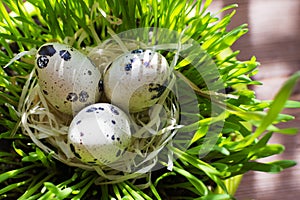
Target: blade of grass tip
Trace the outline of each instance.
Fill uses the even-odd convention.
[[[72,189],[67,187],[62,189],[61,189],[57,186],[50,182],[45,182],[44,185],[47,189],[53,193],[57,199],[65,199],[72,193]]]
[[[94,182],[93,183],[95,182],[91,180],[95,180],[93,179],[93,175],[89,175],[89,176],[85,178],[80,182],[70,187],[74,190],[79,189],[84,186],[90,182]]]
[[[52,167],[51,166],[50,162],[47,157],[44,153],[43,151],[38,148],[36,148],[36,153],[38,157],[38,158],[43,164],[45,166],[48,168]]]
[[[199,1],[194,1],[195,5],[196,4],[195,9],[195,13],[197,16],[199,12],[200,14],[202,3],[203,0],[197,0]]]
[[[27,171],[37,166],[35,165],[31,165],[29,166],[28,166],[21,168],[5,172],[5,173],[0,174],[0,183],[4,182],[6,180],[14,177],[19,174]]]
[[[158,200],[162,200],[162,199],[159,194],[154,185],[154,184],[151,183],[150,186],[150,188],[152,192],[156,198]]]
[[[234,200],[234,199],[231,195],[227,194],[211,194],[198,198],[192,200]]]
[[[48,188],[49,191],[44,194],[44,193],[47,188],[45,187],[43,187],[41,191],[40,196],[38,198],[34,198],[34,200],[37,200],[35,199],[40,200],[47,200],[52,198],[53,194]]]
[[[197,168],[204,172],[207,176],[220,186],[223,190],[227,192],[227,189],[225,185],[221,179],[220,180],[219,176],[222,176],[222,172],[220,172],[215,168],[209,164],[195,157],[190,155],[187,153],[182,151],[177,148],[171,148],[175,154],[180,157],[179,158],[180,160],[185,161]]]
[[[58,35],[62,38],[64,38],[64,35],[59,24],[58,18],[59,20],[58,13],[56,13],[49,0],[45,0],[47,1],[44,1],[45,6],[48,13],[49,22],[52,24],[49,24],[50,28],[52,32],[52,34],[54,38]]]
[[[188,180],[198,192],[202,195],[207,195],[209,190],[208,189],[204,183],[198,178],[194,176],[194,175],[187,171],[178,167],[175,167],[174,165],[173,170],[175,171],[183,176],[188,179]]]
[[[52,178],[52,177],[56,175],[55,173],[50,174],[38,182],[36,183],[37,180],[45,175],[45,173],[43,172],[41,173],[37,176],[35,176],[36,181],[32,182],[31,187],[29,187],[29,188],[21,197],[20,196],[18,200],[26,200],[32,195],[37,192],[37,191],[44,183],[45,182]]]
[[[4,194],[10,191],[22,186],[23,185],[25,185],[31,181],[31,179],[26,180],[21,182],[11,184],[1,189],[0,190],[0,195]]]
[[[187,17],[192,16],[192,15],[196,8],[196,2],[194,1],[188,1],[187,4],[186,8],[187,8],[185,12],[185,16]]]
[[[134,200],[134,199],[129,193],[123,185],[124,184],[120,183],[118,185],[120,189],[128,200]]]
[[[96,30],[95,31],[95,26],[94,24],[96,20],[97,19],[93,19],[95,17],[92,16],[95,15],[96,17],[97,13],[98,12],[96,12],[98,8],[99,8],[100,11],[102,9],[100,8],[99,7],[99,3],[95,2],[97,3],[94,3],[91,10],[92,10],[89,18],[94,20],[90,22],[89,29],[90,29],[92,38],[94,38],[95,42],[97,45],[101,44],[101,39],[100,39],[98,34]]]
[[[284,107],[287,108],[300,108],[300,102],[298,101],[288,100],[290,101],[287,101]]]
[[[279,160],[277,161],[271,162],[271,164],[275,164],[278,165],[284,169],[292,167],[298,164],[297,163],[297,162],[293,160]]]
[[[11,17],[9,15],[3,3],[1,1],[0,6],[0,14],[1,12],[0,16],[2,16],[6,22],[13,36],[17,37],[21,36],[19,32],[18,32],[16,28],[12,23]],[[17,41],[17,43],[21,51],[24,51],[24,49],[21,43]]]
[[[142,2],[140,1],[136,1],[137,9],[140,17],[141,16],[143,15]]]
[[[13,148],[16,153],[22,157],[24,157],[28,155],[21,149],[16,147],[16,143],[15,140],[12,144]]]
[[[187,2],[186,1],[186,0],[184,1],[179,2],[181,1],[179,1],[175,4],[174,9],[173,9],[171,14],[170,16],[170,20],[177,20],[177,17],[182,15],[182,14],[186,12],[186,11],[185,7]]]
[[[158,4],[157,0],[153,0],[152,3],[153,21],[154,19],[154,27],[157,27],[158,25],[159,16],[158,12],[159,14],[158,9]]]
[[[283,109],[286,102],[290,96],[292,92],[295,85],[300,77],[300,71],[298,71],[289,78],[284,84],[276,95],[273,102],[271,103],[270,108],[267,114],[262,121],[260,125],[249,139],[245,141],[245,145],[247,146],[253,143],[255,139],[263,133],[267,128],[270,125],[276,120],[278,115],[282,110]]]
[[[130,182],[127,181],[126,188],[129,187],[127,188],[132,190],[130,191],[133,191],[135,195],[136,199],[138,196],[136,195],[139,195],[143,198],[141,199],[150,200],[151,200],[151,197],[150,197],[139,188]]]
[[[160,180],[162,180],[166,177],[171,176],[176,176],[176,173],[172,172],[167,172],[157,178],[154,183],[153,185],[156,187]]]
[[[78,200],[82,199],[83,196],[94,183],[97,178],[96,176],[95,178],[94,178],[86,184],[86,186],[82,189],[81,189],[79,194],[72,198],[72,200]]]
[[[203,7],[201,12],[200,15],[203,15],[212,2],[214,0],[206,0]]]
[[[12,51],[9,45],[6,41],[5,38],[1,37],[1,33],[0,36],[0,43],[5,50],[7,51],[8,55],[13,56],[14,53]],[[1,14],[0,12],[0,16],[1,18]]]
[[[151,199],[150,197],[146,198],[143,197],[136,191],[131,187],[130,186],[127,182],[123,182],[121,183],[125,189],[129,192],[134,199],[146,199],[150,200],[148,199],[152,200]]]
[[[157,9],[158,10],[162,10],[167,12],[158,12],[159,16],[159,17],[160,18],[156,19],[158,24],[156,24],[160,27],[166,27],[165,25],[168,18],[166,16],[168,9],[167,10],[168,6],[168,1],[160,1],[160,2],[157,0],[156,1],[158,2],[155,2],[157,6],[156,10]]]
[[[78,173],[74,173],[72,177],[69,179],[57,185],[57,187],[62,188],[63,188],[75,181],[78,177],[79,176]],[[51,191],[49,191],[44,194],[42,194],[44,195],[37,200],[48,200],[52,194]],[[43,191],[43,189],[41,193],[45,193]],[[74,188],[73,191],[74,193]],[[44,189],[46,189],[45,187]]]
[[[122,200],[122,198],[119,190],[117,186],[118,185],[113,184],[112,187],[113,185],[113,189],[115,196],[118,200]]]
[[[42,194],[41,193],[38,193],[29,197],[28,198],[27,200],[38,200],[36,199],[41,200],[38,198],[42,196]],[[50,198],[46,199],[48,200]]]
[[[238,4],[232,4],[227,6],[226,6],[217,12],[213,15],[215,17],[225,11],[231,9],[238,8]]]
[[[24,6],[24,3],[21,3],[18,1],[17,0],[15,6],[17,7],[18,13],[19,16],[24,18],[31,19],[30,14],[29,16],[30,11],[26,10]],[[22,29],[21,27],[23,34],[24,32],[25,37],[29,37],[30,33],[29,26],[27,26],[22,23]]]

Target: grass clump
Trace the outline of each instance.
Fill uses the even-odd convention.
[[[30,51],[49,41],[63,42],[89,53],[89,49],[100,45],[114,33],[121,33],[132,29],[152,27],[149,31],[159,28],[184,34],[182,41],[192,40],[201,45],[202,51],[182,51],[182,55],[174,65],[175,74],[193,90],[197,97],[199,112],[180,113],[182,117],[197,116],[198,120],[182,126],[180,141],[184,140],[187,135],[191,136],[185,149],[179,148],[176,144],[168,146],[168,150],[177,158],[172,164],[161,161],[162,169],[138,176],[127,174],[127,179],[116,181],[98,177],[101,171],[87,170],[77,167],[69,167],[55,158],[55,152],[45,152],[26,135],[21,132],[22,117],[20,113],[26,93],[22,92],[33,76],[34,58],[28,55],[23,57],[6,68],[0,67],[0,151],[1,172],[0,177],[0,197],[11,199],[181,199],[234,199],[234,194],[241,175],[251,170],[276,173],[295,165],[294,161],[284,160],[261,164],[257,159],[281,153],[285,148],[279,144],[267,144],[274,132],[285,134],[294,134],[298,132],[294,128],[278,129],[275,124],[293,119],[292,116],[279,114],[284,107],[299,107],[299,103],[287,100],[300,74],[296,73],[286,82],[273,101],[261,101],[255,98],[255,93],[247,86],[260,83],[250,78],[257,73],[258,63],[254,57],[246,61],[241,61],[236,58],[239,52],[232,52],[229,47],[247,32],[247,26],[243,25],[228,31],[227,26],[235,12],[234,10],[220,19],[207,10],[213,0],[202,1],[136,0],[121,1],[89,0],[68,1],[64,0],[27,0],[26,2],[9,0],[3,0],[0,4],[0,65],[5,66],[19,52]],[[216,139],[207,152],[199,157],[199,153],[207,143],[207,138],[213,130],[218,130]],[[173,54],[162,50],[171,63]],[[231,5],[224,8],[219,12],[233,9],[237,6]],[[218,73],[211,70],[215,65]],[[256,127],[254,132],[251,127]],[[206,62],[209,58],[212,62]]]

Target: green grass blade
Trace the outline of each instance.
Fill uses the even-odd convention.
[[[119,188],[122,192],[126,198],[126,199],[131,200],[135,200],[133,196],[129,193],[123,185],[124,184],[121,183],[117,184]]]
[[[225,191],[227,191],[227,188],[219,177],[223,174],[210,165],[202,161],[194,156],[192,156],[176,148],[172,148],[172,149],[176,155],[180,157],[178,158],[186,162],[187,162],[205,173],[205,174],[215,182]]]
[[[4,194],[12,190],[17,189],[17,188],[27,184],[32,180],[30,179],[26,180],[21,182],[9,184],[9,185],[1,189],[0,190],[0,195]]]
[[[155,184],[150,184],[150,188],[152,192],[157,200],[162,200],[162,199],[159,194],[158,191],[157,191],[155,186],[153,185]]]
[[[135,187],[131,184],[128,182],[124,182],[120,183],[124,189],[126,189],[130,195],[131,196],[135,199],[144,199],[151,200],[151,199],[148,195],[144,194],[142,194],[143,192],[139,189]]]
[[[72,189],[71,188],[67,188],[61,189],[54,185],[53,183],[49,182],[45,182],[44,185],[47,189],[53,193],[58,200],[62,200],[67,198],[72,192]]]
[[[1,183],[8,179],[13,178],[18,175],[27,171],[37,166],[33,165],[29,165],[31,166],[28,166],[21,168],[5,172],[5,173],[0,174],[0,183]]]
[[[209,191],[205,184],[198,178],[194,176],[194,175],[187,171],[181,168],[177,167],[174,166],[173,169],[175,171],[183,176],[188,179],[188,180],[198,192],[202,195],[207,195]]]
[[[115,185],[112,185],[114,193],[114,194],[118,200],[122,200],[122,197],[118,188],[117,185],[113,184]]]
[[[290,96],[292,92],[295,85],[300,77],[300,71],[299,71],[294,74],[287,80],[279,91],[276,95],[273,102],[272,102],[269,110],[267,114],[262,121],[260,125],[253,134],[248,138],[242,142],[240,146],[247,146],[253,143],[253,141],[265,131],[268,127],[270,125],[275,121],[278,116],[278,115],[282,110],[283,109],[286,102]]]
[[[25,192],[22,196],[17,199],[20,200],[26,200],[31,196],[37,192],[39,188],[41,188],[44,183],[56,175],[55,173],[49,174],[50,175],[43,177],[45,178],[41,178],[46,174],[43,172],[40,173],[40,174],[35,177],[35,181],[33,181],[31,185]]]
[[[231,200],[232,198],[232,196],[228,194],[209,194],[209,195],[202,197],[194,199],[195,200]]]

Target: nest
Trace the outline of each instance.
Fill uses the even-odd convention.
[[[83,163],[74,156],[67,142],[68,130],[72,117],[64,114],[60,113],[47,102],[42,93],[37,82],[37,78],[33,69],[30,74],[23,90],[18,111],[21,117],[21,122],[22,132],[30,137],[33,142],[46,153],[52,155],[52,157],[72,167],[78,167],[87,170],[95,170],[99,175],[98,184],[118,182],[133,178],[142,177],[148,172],[155,169],[160,163],[171,170],[173,163],[173,156],[172,151],[168,148],[173,142],[172,140],[181,126],[179,124],[179,106],[174,91],[166,90],[160,99],[157,105],[146,112],[131,114],[132,122],[132,139],[131,144],[127,150],[123,160],[122,158],[108,166]],[[139,42],[129,40],[124,42],[116,41],[112,39],[94,48],[88,49],[88,56],[96,65],[102,73],[111,63],[115,58],[126,51],[141,48],[148,48],[150,47]],[[175,76],[170,77],[168,89],[174,87]],[[171,67],[175,66],[176,62],[172,62]]]

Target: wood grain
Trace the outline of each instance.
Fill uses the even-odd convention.
[[[259,72],[255,78],[263,83],[263,86],[255,87],[256,94],[259,99],[272,99],[280,87],[287,78],[296,71],[300,70],[300,0],[250,0],[217,0],[218,4],[221,2],[225,5],[236,3],[240,5],[230,27],[232,28],[244,23],[249,24],[249,33],[241,38],[233,47],[234,50],[241,50],[239,59],[244,60],[248,59],[252,56],[255,55],[260,63]],[[279,200],[283,199],[290,200],[299,199],[300,193],[299,184],[300,186],[300,166],[298,165],[277,174],[271,174],[255,172],[250,172],[245,175],[237,192],[236,196],[238,200],[248,200],[252,199],[263,200]],[[293,136],[275,134],[269,143],[279,143],[284,145],[286,149],[283,154],[262,160],[266,162],[282,159],[291,159],[300,163],[300,134]],[[296,119],[283,125],[283,127],[296,127],[300,128],[300,109],[295,110],[286,110],[283,112],[294,115]],[[296,100],[300,100],[300,84],[298,84],[294,91],[292,99]]]

